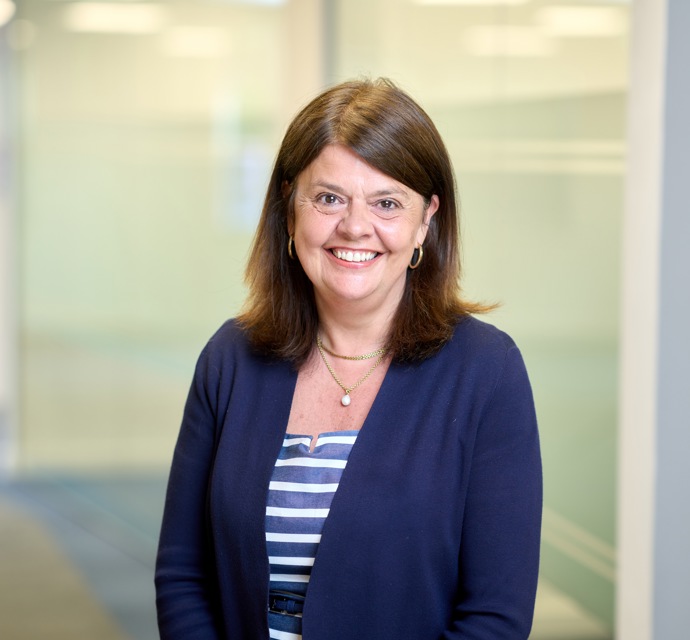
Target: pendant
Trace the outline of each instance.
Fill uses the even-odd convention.
[[[348,392],[341,399],[341,404],[346,407],[350,405],[351,401],[351,399]]]

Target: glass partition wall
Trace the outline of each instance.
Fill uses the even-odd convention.
[[[511,333],[521,347],[532,376],[542,435],[545,481],[542,587],[534,638],[557,638],[555,614],[569,616],[570,630],[583,638],[610,638],[613,615],[615,431],[619,240],[622,208],[628,5],[621,1],[333,0],[100,3],[24,0],[9,32],[17,67],[20,124],[18,179],[21,421],[17,432],[18,470],[24,475],[166,474],[195,357],[216,326],[237,311],[243,297],[242,271],[273,156],[289,117],[325,84],[356,76],[389,76],[417,97],[437,123],[454,159],[462,205],[465,288],[469,297],[502,304],[488,319]]]
[[[628,47],[628,5],[620,2],[483,2],[431,0],[338,3],[336,73],[338,78],[364,73],[388,74],[420,97],[439,126],[453,156],[462,206],[465,283],[469,297],[500,302],[502,307],[488,318],[514,335],[524,354],[533,381],[541,430],[545,480],[545,500],[542,561],[544,581],[562,588],[602,624],[598,633],[611,633],[615,566],[616,396],[620,234],[621,230]]]
[[[285,3],[265,6],[259,3],[82,3],[30,0],[22,4],[17,28],[27,32],[19,57],[22,90],[21,243],[22,336],[24,340],[21,467],[28,469],[50,467],[93,468],[167,464],[194,356],[213,329],[236,310],[242,297],[242,270],[273,154],[288,116],[321,82],[318,37],[293,46],[288,37],[298,9]],[[304,27],[320,19],[315,9]]]

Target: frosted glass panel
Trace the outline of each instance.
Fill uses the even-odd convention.
[[[22,418],[20,464],[23,469],[168,466],[195,357],[210,334],[239,308],[243,295],[242,275],[248,246],[258,217],[272,159],[288,118],[321,83],[320,38],[303,38],[286,52],[290,36],[315,29],[321,18],[315,3],[75,3],[31,0],[22,3],[16,53],[21,81],[21,180],[18,193],[21,221]]]
[[[447,143],[455,165],[462,205],[465,287],[468,296],[503,304],[488,319],[511,333],[522,348],[533,380],[542,437],[545,480],[545,503],[542,570],[544,580],[564,590],[599,621],[601,637],[609,635],[613,620],[616,402],[620,238],[624,171],[628,9],[625,3],[500,2],[486,3],[385,0],[373,2],[339,2],[335,80],[357,75],[387,75],[412,92],[431,113]],[[540,626],[542,637],[560,637]]]

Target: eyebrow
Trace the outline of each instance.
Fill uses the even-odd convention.
[[[404,196],[409,198],[409,194],[405,190],[392,187],[373,192],[370,196],[378,197],[395,195]],[[342,193],[343,189],[339,185],[325,181],[318,180],[310,184],[313,187],[318,187],[327,189],[335,192]]]

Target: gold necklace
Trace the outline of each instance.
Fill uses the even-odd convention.
[[[351,402],[350,393],[367,379],[381,362],[384,358],[386,353],[385,349],[377,350],[379,356],[373,366],[368,370],[366,374],[353,385],[349,387],[345,386],[334,371],[326,358],[320,338],[317,338],[317,347],[327,369],[335,381],[343,390],[345,394],[341,399],[341,404],[345,407],[349,406]],[[367,359],[375,356],[366,353],[366,357],[362,356],[358,357],[349,357],[345,359]]]
[[[370,359],[386,353],[387,349],[384,347],[363,355],[355,356],[340,355],[332,351],[324,345],[319,335],[317,337],[317,346],[330,355],[337,358],[353,361],[360,361]]]

